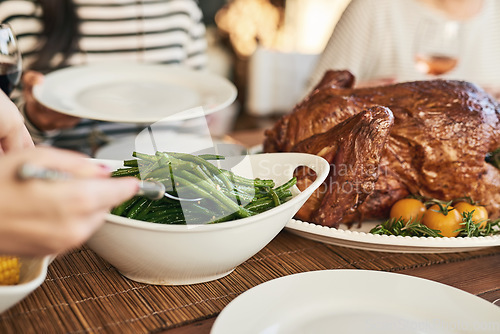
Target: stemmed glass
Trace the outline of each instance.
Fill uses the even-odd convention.
[[[437,76],[442,75],[451,71],[456,67],[459,61],[461,25],[458,21],[442,21],[427,19],[420,22],[417,29],[417,35],[415,41],[415,50],[414,52],[416,68],[423,73],[432,76]]]
[[[20,51],[18,47],[17,40],[9,24],[5,23],[1,23],[0,26],[0,87],[8,97],[19,82],[22,71],[22,59]]]

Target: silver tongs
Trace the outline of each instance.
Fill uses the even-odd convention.
[[[29,163],[23,163],[17,170],[17,177],[22,180],[38,179],[51,181],[72,179],[72,174],[55,169],[42,167]],[[139,185],[139,189],[136,195],[145,197],[152,200],[158,200],[165,197],[180,201],[199,201],[203,198],[195,198],[191,199],[187,198],[182,198],[172,195],[167,192],[165,187],[162,183],[152,180],[147,180],[145,181],[140,181]]]

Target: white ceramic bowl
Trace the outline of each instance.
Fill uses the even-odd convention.
[[[135,220],[109,214],[104,224],[88,241],[87,245],[129,279],[149,284],[178,285],[199,283],[217,279],[229,274],[239,265],[254,255],[263,248],[279,233],[305,202],[327,177],[329,170],[329,163],[324,159],[315,155],[298,153],[271,153],[228,158],[221,162],[220,168],[230,169],[238,175],[254,178],[273,179],[278,186],[291,179],[296,166],[307,166],[316,172],[317,178],[308,188],[301,192],[295,187],[293,198],[275,208],[251,217],[210,225],[164,225]],[[113,168],[122,167],[122,161],[99,160]]]
[[[45,279],[47,272],[47,268],[51,261],[51,257],[47,257],[40,258],[33,258],[21,257],[20,283],[16,285],[4,285],[0,286],[0,314],[16,304],[26,297],[41,285]]]

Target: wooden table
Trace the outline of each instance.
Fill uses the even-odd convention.
[[[275,278],[313,270],[348,269],[381,270],[425,278],[461,289],[491,302],[500,299],[500,247],[491,247],[469,252],[438,254],[410,254],[375,252],[341,247],[307,239],[284,230],[256,255],[236,268],[234,272],[218,280],[189,286],[156,286],[134,282],[120,275],[114,268],[85,246],[58,257],[49,267],[47,278],[42,285],[18,305],[0,315],[0,333],[130,333],[195,334],[209,333],[215,319],[229,302],[248,289]],[[234,133],[231,138],[250,147],[262,143],[263,130],[251,130]]]

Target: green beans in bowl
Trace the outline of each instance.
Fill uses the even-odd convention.
[[[291,188],[297,183],[294,177],[277,188],[273,179],[248,178],[238,175],[229,170],[219,168],[211,162],[217,162],[226,158],[222,156],[209,154],[196,156],[191,154],[171,152],[157,152],[153,155],[133,152],[134,159],[124,161],[124,167],[113,172],[113,177],[134,176],[140,179],[162,184],[165,188],[168,197],[157,199],[151,199],[141,196],[137,196],[113,209],[111,213],[117,215],[150,222],[166,224],[212,224],[251,216],[266,211],[283,203],[292,197]]]
[[[162,154],[148,155],[137,154],[137,161],[120,161],[99,160],[118,171],[115,176],[131,174],[145,179],[163,180],[169,193],[177,197],[189,199],[201,198],[197,201],[175,201],[168,198],[155,201],[136,198],[115,209],[108,215],[105,224],[88,240],[88,246],[121,272],[126,277],[143,283],[173,285],[200,283],[220,278],[228,274],[267,245],[284,227],[310,196],[325,180],[329,171],[328,161],[315,155],[300,153],[282,153],[260,154],[234,157],[218,160],[213,157],[185,155],[167,152],[162,161],[152,169],[150,164]],[[301,192],[294,184],[293,171],[300,166],[310,167],[316,174],[316,180]],[[160,202],[166,204],[159,211]],[[175,181],[165,179],[172,175]],[[219,180],[211,179],[214,173]],[[181,165],[172,166],[172,161]],[[156,172],[159,168],[164,168],[162,172]]]

